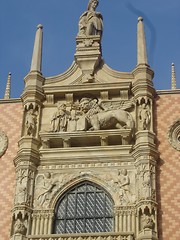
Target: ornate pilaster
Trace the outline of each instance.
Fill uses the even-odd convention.
[[[42,87],[44,82],[44,78],[41,73],[42,49],[42,26],[38,25],[35,39],[33,55],[32,60],[31,69],[29,73],[25,78],[25,87],[24,91],[22,95],[22,99],[24,107],[23,122],[22,129],[21,138],[19,142],[19,149],[17,155],[14,160],[14,162],[16,169],[16,185],[14,206],[13,211],[13,215],[11,235],[13,240],[26,239],[25,237],[31,233],[32,218],[33,208],[34,190],[35,178],[37,170],[39,163],[39,150],[40,144],[39,135],[41,114],[42,102],[44,96]]]

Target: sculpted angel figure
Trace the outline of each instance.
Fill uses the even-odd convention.
[[[103,18],[101,14],[102,13],[96,12],[97,5],[98,7],[99,1],[97,0],[90,0],[88,4],[88,6],[87,11],[86,11],[80,16],[79,25],[79,31],[78,35],[81,36],[99,35],[100,36],[102,35],[103,27]]]

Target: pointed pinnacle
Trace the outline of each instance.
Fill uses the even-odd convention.
[[[174,63],[172,63],[171,68],[171,88],[172,90],[176,89],[176,80],[175,67]]]
[[[42,32],[43,27],[40,23],[37,27],[37,29],[35,37],[33,53],[32,58],[31,67],[30,71],[36,71],[41,73],[42,57],[42,50],[43,34],[43,30]]]
[[[146,42],[144,28],[143,19],[142,17],[138,17],[137,35],[137,62],[138,66],[140,64],[148,64],[147,55],[146,46]]]
[[[5,92],[4,99],[10,99],[11,84],[11,72],[9,72],[7,80],[6,88]]]

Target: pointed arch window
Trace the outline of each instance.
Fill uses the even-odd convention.
[[[72,188],[63,195],[58,201],[55,213],[54,232],[55,234],[70,233],[79,233],[102,232],[109,232],[113,231],[114,222],[113,213],[113,201],[107,192],[103,189],[97,185],[87,181],[79,184]]]

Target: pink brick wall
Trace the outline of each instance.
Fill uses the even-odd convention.
[[[9,142],[7,151],[0,159],[0,240],[10,240],[11,216],[11,210],[13,206],[13,202],[15,186],[15,170],[13,160],[16,155],[18,147],[18,141],[20,138],[21,133],[22,115],[22,103],[3,103],[5,104],[0,103],[0,130],[4,131],[8,137]]]
[[[180,118],[180,94],[167,94],[165,95],[159,95],[156,102],[157,106],[156,113],[156,128],[158,143],[158,149],[160,153],[160,158],[158,164],[158,175],[157,179],[158,195],[158,199],[159,205],[158,209],[159,231],[159,240],[180,240],[180,177],[180,152],[174,149],[170,144],[167,137],[168,129],[174,122]]]

